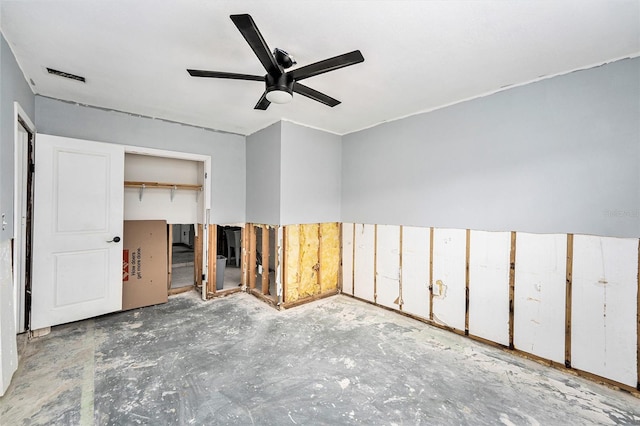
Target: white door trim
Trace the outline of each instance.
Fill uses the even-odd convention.
[[[26,261],[25,232],[23,228],[21,219],[22,211],[21,201],[27,188],[25,188],[23,178],[23,173],[28,173],[26,161],[28,160],[22,155],[24,147],[23,142],[19,136],[19,130],[22,125],[18,120],[22,120],[28,131],[35,139],[36,130],[35,126],[30,118],[23,109],[18,102],[14,102],[14,207],[13,211],[14,217],[14,227],[13,232],[14,244],[13,265],[20,265]],[[15,270],[13,271],[14,301],[14,316],[16,323],[16,332],[19,333],[26,331],[26,325],[24,320],[25,306],[25,276]]]

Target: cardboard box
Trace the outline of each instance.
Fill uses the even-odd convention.
[[[166,221],[154,220],[147,221],[124,221],[123,242],[123,294],[122,309],[126,310],[168,302],[167,280],[168,276],[168,256],[167,252],[168,240]]]

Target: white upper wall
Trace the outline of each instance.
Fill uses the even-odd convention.
[[[246,186],[245,157],[245,136],[231,134],[123,113],[79,105],[48,98],[36,96],[36,124],[39,132],[60,136],[175,151],[207,155],[211,156],[211,223],[245,223],[245,190]]]
[[[281,193],[281,224],[319,223],[340,221],[341,185],[341,137],[337,135],[299,125],[290,122],[282,121]]]
[[[640,59],[629,59],[516,88],[435,111],[384,124],[343,137],[342,164],[342,222],[409,225],[550,233],[575,233],[640,238]]]

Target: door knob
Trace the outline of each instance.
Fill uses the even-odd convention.
[[[121,238],[119,236],[115,236],[112,240],[106,242],[110,243],[113,242],[117,243],[120,242]]]

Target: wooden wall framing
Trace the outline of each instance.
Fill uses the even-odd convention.
[[[570,369],[583,376],[633,392],[640,389],[640,251],[640,240],[567,234],[530,234],[518,232],[489,232],[349,223],[342,225],[342,293],[430,324],[557,367]],[[587,346],[600,340],[587,338],[590,332],[607,333],[606,346],[594,348]],[[447,285],[459,287],[448,294],[439,288]],[[453,306],[443,305],[449,295],[454,295]],[[408,298],[421,301],[407,309]],[[449,315],[447,322],[437,317]]]

